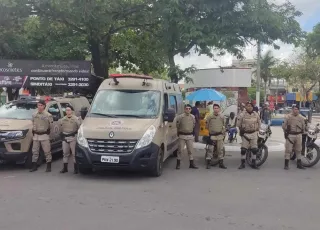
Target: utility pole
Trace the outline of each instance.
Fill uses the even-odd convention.
[[[276,106],[278,103],[278,89],[279,83],[279,79],[277,76],[277,80],[276,93]]]
[[[256,83],[256,106],[260,107],[260,71],[261,73],[260,68],[261,52],[261,45],[259,39],[257,42],[257,73],[256,78],[257,76]]]

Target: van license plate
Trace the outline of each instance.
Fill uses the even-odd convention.
[[[119,163],[119,157],[107,156],[101,156],[101,162],[108,163]]]

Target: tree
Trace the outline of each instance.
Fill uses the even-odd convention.
[[[165,57],[163,48],[157,39],[155,39],[153,34],[147,31],[139,31],[131,29],[127,30],[113,36],[112,42],[111,53],[113,61],[110,65],[111,67],[115,68],[120,66],[132,72],[136,72],[142,73],[146,75],[153,73],[161,73],[167,70],[166,65],[167,61]]]
[[[273,57],[272,52],[273,51],[269,50],[260,58],[260,75],[264,82],[264,102],[266,101],[267,97],[267,85],[270,87],[271,80],[273,76],[272,75],[271,71],[272,67],[276,64],[277,60]],[[253,70],[255,71],[253,72],[256,76],[257,73],[257,70]]]
[[[287,3],[280,5],[272,4],[265,0],[254,1],[256,0],[222,1],[203,0],[185,1],[160,0],[155,2],[155,14],[160,20],[160,30],[157,31],[158,36],[161,40],[166,50],[170,69],[169,74],[173,82],[177,82],[180,80],[177,74],[174,58],[176,55],[187,56],[193,48],[199,54],[204,54],[214,58],[214,51],[218,51],[222,54],[229,52],[239,58],[243,58],[242,48],[246,46],[252,40],[259,40],[265,44],[271,44],[279,48],[274,42],[279,39],[286,43],[293,43],[298,44],[303,34],[299,25],[295,18],[301,15],[292,4]]]
[[[283,62],[278,69],[282,67],[282,71],[278,71],[278,76],[287,80],[288,83],[293,87],[298,89],[301,97],[304,103],[306,102],[308,93],[313,89],[320,79],[320,58],[315,58],[311,57],[305,52],[301,52],[296,55],[291,61],[287,62]]]
[[[122,0],[107,0],[103,1],[97,0],[88,1],[84,0],[30,0],[32,7],[36,14],[42,17],[53,21],[57,21],[63,23],[70,28],[85,36],[88,47],[92,57],[92,62],[95,74],[98,76],[107,77],[109,68],[114,60],[112,56],[112,41],[114,36],[128,29],[139,29],[148,27],[149,22],[148,17],[150,15],[151,1],[145,0],[136,0],[132,1]]]
[[[28,0],[2,0],[0,3],[0,58],[4,59],[5,58],[21,58],[25,59],[30,57],[29,51],[27,42],[25,41],[21,32],[23,29],[25,22],[29,18],[30,12],[26,6],[25,8],[25,4],[27,4]]]
[[[320,23],[318,23],[314,28],[312,32],[308,34],[306,42],[306,45],[308,49],[310,55],[311,54],[313,56],[320,56]]]
[[[256,87],[251,87],[249,88],[248,89],[248,96],[251,101],[257,100],[256,99]],[[264,92],[261,92],[260,96],[260,100],[261,102],[264,98]]]
[[[86,37],[88,48],[92,56],[92,61],[95,73],[100,76],[107,76],[109,67],[119,64],[131,65],[141,69],[146,72],[168,63],[170,76],[173,82],[179,81],[178,70],[173,59],[177,55],[185,56],[194,48],[197,53],[213,56],[214,48],[220,51],[228,51],[237,56],[242,58],[242,48],[252,39],[259,39],[266,44],[272,44],[278,39],[291,43],[297,41],[301,34],[299,24],[295,21],[295,17],[300,15],[291,4],[287,3],[280,6],[270,4],[265,0],[261,0],[261,12],[257,13],[257,3],[253,0],[230,0],[224,1],[194,0],[190,1],[162,0],[136,0],[132,1],[120,0],[91,1],[77,0],[30,0],[33,9],[39,16],[63,23],[70,28],[82,34]],[[155,46],[148,45],[145,50],[141,50],[134,33],[138,34],[137,39],[144,44],[148,41]],[[146,57],[150,56],[155,62],[147,62]],[[123,44],[124,37],[129,39]],[[144,60],[141,61],[140,53]]]
[[[52,22],[45,20],[43,20],[35,15],[34,17],[31,17],[26,21],[22,31],[23,33],[23,37],[27,43],[29,51],[32,55],[33,59],[48,60],[84,60],[90,54],[87,48],[86,40],[82,35],[63,24],[59,22]]]

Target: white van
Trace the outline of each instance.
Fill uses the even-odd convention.
[[[155,176],[161,176],[163,163],[171,154],[176,154],[178,147],[178,139],[176,126],[172,124],[175,116],[183,113],[184,108],[181,90],[178,84],[170,83],[160,79],[154,79],[151,77],[132,74],[113,74],[101,84],[94,98],[90,108],[83,123],[80,128],[78,134],[76,150],[76,159],[80,173],[86,174],[99,169],[109,169],[144,170]]]

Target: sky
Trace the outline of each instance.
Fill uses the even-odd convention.
[[[297,10],[302,11],[303,15],[297,19],[300,23],[301,27],[304,31],[310,32],[316,24],[320,22],[320,0],[290,0],[290,2],[296,6]],[[192,51],[189,56],[183,58],[180,56],[175,57],[176,64],[183,68],[189,67],[194,64],[197,69],[214,68],[220,66],[231,66],[232,60],[236,58],[229,54],[227,54],[222,57],[216,57],[217,61],[215,61],[204,55],[199,56]],[[289,57],[294,50],[294,46],[281,43],[280,41],[276,43],[281,47],[278,51],[269,46],[262,46],[262,53],[263,53],[271,49],[275,57],[281,59],[285,59]],[[251,59],[255,57],[257,51],[255,46],[250,46],[245,48],[244,54],[247,59]],[[285,2],[285,0],[274,0],[272,2],[281,3]]]

